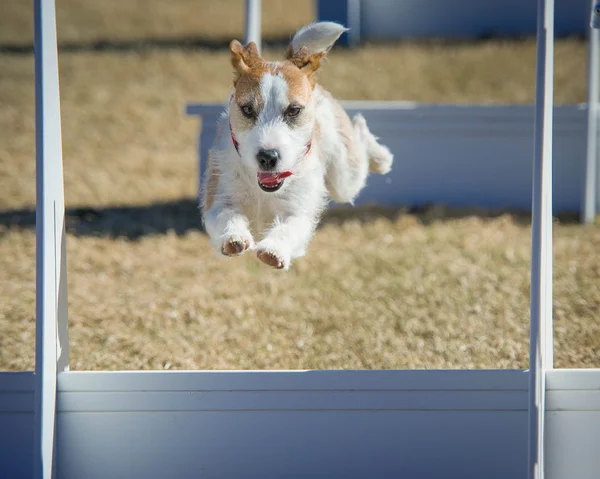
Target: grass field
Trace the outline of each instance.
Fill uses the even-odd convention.
[[[193,200],[196,186],[195,122],[182,114],[186,101],[222,101],[230,87],[231,73],[227,52],[218,46],[242,32],[242,1],[212,2],[198,14],[198,2],[58,0],[59,39],[67,46],[60,56],[66,198],[69,209],[68,239],[70,331],[73,369],[224,368],[320,368],[523,367],[527,366],[529,227],[526,217],[452,212],[437,207],[424,212],[358,210],[329,217],[314,239],[308,254],[287,274],[263,268],[252,256],[224,261],[209,250]],[[30,1],[4,0],[0,12],[0,72],[0,370],[32,369],[34,345],[34,208],[35,198],[33,56],[24,48],[32,42]],[[369,45],[353,51],[334,49],[322,73],[322,83],[340,98],[457,102],[518,103],[534,101],[535,43],[529,39],[478,43]],[[556,360],[558,367],[600,367],[600,228],[561,221],[555,227],[555,294]],[[556,99],[560,104],[585,101],[586,47],[580,39],[562,39],[556,45]],[[273,39],[288,38],[295,28],[312,19],[312,1],[294,2],[294,16],[287,1],[263,0],[265,35]],[[156,38],[174,42],[167,48],[93,48],[99,42],[122,47]],[[207,48],[185,49],[172,47],[186,37],[199,39]],[[267,49],[265,55],[273,59],[280,50]]]

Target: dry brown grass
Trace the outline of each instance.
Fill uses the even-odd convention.
[[[223,39],[242,36],[244,31],[244,0],[103,0],[99,2],[84,0],[56,0],[56,12],[59,42],[88,42],[98,40],[116,41],[121,40],[151,38],[201,37]],[[293,4],[287,0],[263,0],[262,30],[265,37],[270,38],[286,37],[301,25],[314,19],[313,0],[294,0]],[[2,0],[0,7],[0,43],[20,44],[33,42],[33,29],[32,2],[17,0]]]
[[[444,212],[432,223],[427,215],[376,215],[364,224],[365,213],[325,225],[317,234],[308,254],[289,274],[267,270],[252,257],[221,261],[209,250],[192,201],[196,189],[195,121],[182,116],[187,101],[219,101],[226,97],[232,75],[226,52],[200,50],[111,53],[64,53],[60,55],[66,197],[68,206],[91,206],[98,211],[72,213],[68,241],[71,344],[74,369],[221,368],[306,368],[525,367],[527,362],[529,226],[517,217],[484,218],[472,215],[451,219]],[[370,45],[355,51],[334,50],[322,74],[323,83],[342,99],[396,99],[432,102],[531,103],[536,58],[533,40],[446,45]],[[0,212],[0,258],[0,369],[31,369],[33,365],[34,308],[34,235],[27,209],[34,205],[33,57],[0,55]],[[214,38],[241,36],[242,23],[239,2],[209,2],[222,8],[193,15],[200,7],[188,1],[94,2],[59,0],[58,13],[61,41],[197,35],[199,31]],[[558,367],[600,366],[600,279],[600,228],[557,223],[555,234],[555,307]],[[585,45],[579,40],[561,40],[556,47],[556,99],[561,103],[585,101]],[[0,44],[30,42],[30,2],[7,0],[0,7]],[[262,0],[269,8],[264,20],[268,35],[284,36],[313,15],[306,1],[301,3],[299,16],[286,15],[290,3]],[[143,3],[143,12],[161,12],[140,19],[136,5]],[[109,208],[121,204],[132,205],[130,212]],[[271,58],[280,52],[266,51]]]
[[[507,215],[492,220],[473,216],[450,220],[420,221],[427,218],[404,214],[391,219],[377,217],[366,225],[355,219],[326,225],[318,232],[307,256],[287,274],[267,269],[250,256],[228,260],[219,258],[209,249],[205,235],[195,231],[145,236],[136,241],[71,235],[68,239],[70,315],[72,365],[75,369],[250,368],[509,368],[527,366],[529,228]],[[558,225],[555,236],[555,293],[556,359],[558,367],[599,367],[600,324],[596,320],[600,303],[600,228]],[[0,341],[0,365],[10,369],[32,368],[33,346],[33,232],[10,229],[1,239],[3,251],[11,251],[0,260],[2,301],[0,328],[7,332]]]

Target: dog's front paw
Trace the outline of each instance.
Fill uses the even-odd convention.
[[[264,263],[274,268],[288,270],[290,265],[290,254],[282,247],[274,242],[267,239],[260,242],[257,246],[257,257]]]
[[[244,252],[252,246],[252,238],[239,235],[232,235],[225,238],[221,246],[221,253],[226,256],[235,256],[243,254]]]

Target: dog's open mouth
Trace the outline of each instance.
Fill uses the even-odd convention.
[[[266,192],[275,192],[281,188],[286,178],[292,175],[292,172],[288,171],[278,173],[266,172],[260,172],[257,174],[259,187]]]

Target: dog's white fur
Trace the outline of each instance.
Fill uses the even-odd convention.
[[[277,268],[288,269],[293,259],[304,255],[329,197],[339,202],[351,203],[364,186],[369,171],[385,174],[390,170],[394,158],[387,148],[379,144],[368,128],[363,116],[357,114],[351,122],[336,100],[325,90],[316,83],[302,112],[304,120],[299,127],[290,126],[281,114],[289,106],[288,85],[284,77],[274,71],[283,63],[275,62],[261,75],[260,82],[261,107],[251,128],[234,132],[239,145],[239,155],[234,146],[230,134],[230,114],[233,108],[239,108],[234,99],[235,89],[227,107],[219,121],[219,133],[210,151],[202,186],[201,204],[203,221],[213,247],[227,256],[241,254],[247,250],[254,250],[263,262]],[[329,22],[320,22],[303,27],[294,36],[290,46],[292,53],[297,53],[320,54],[327,52],[346,29],[340,25]],[[277,192],[266,192],[259,188],[257,177],[259,167],[256,156],[260,148],[279,150],[280,156],[278,171],[292,171],[293,175],[285,180],[283,185]],[[312,140],[311,150],[305,155],[307,144]],[[306,87],[311,88],[307,80]]]

